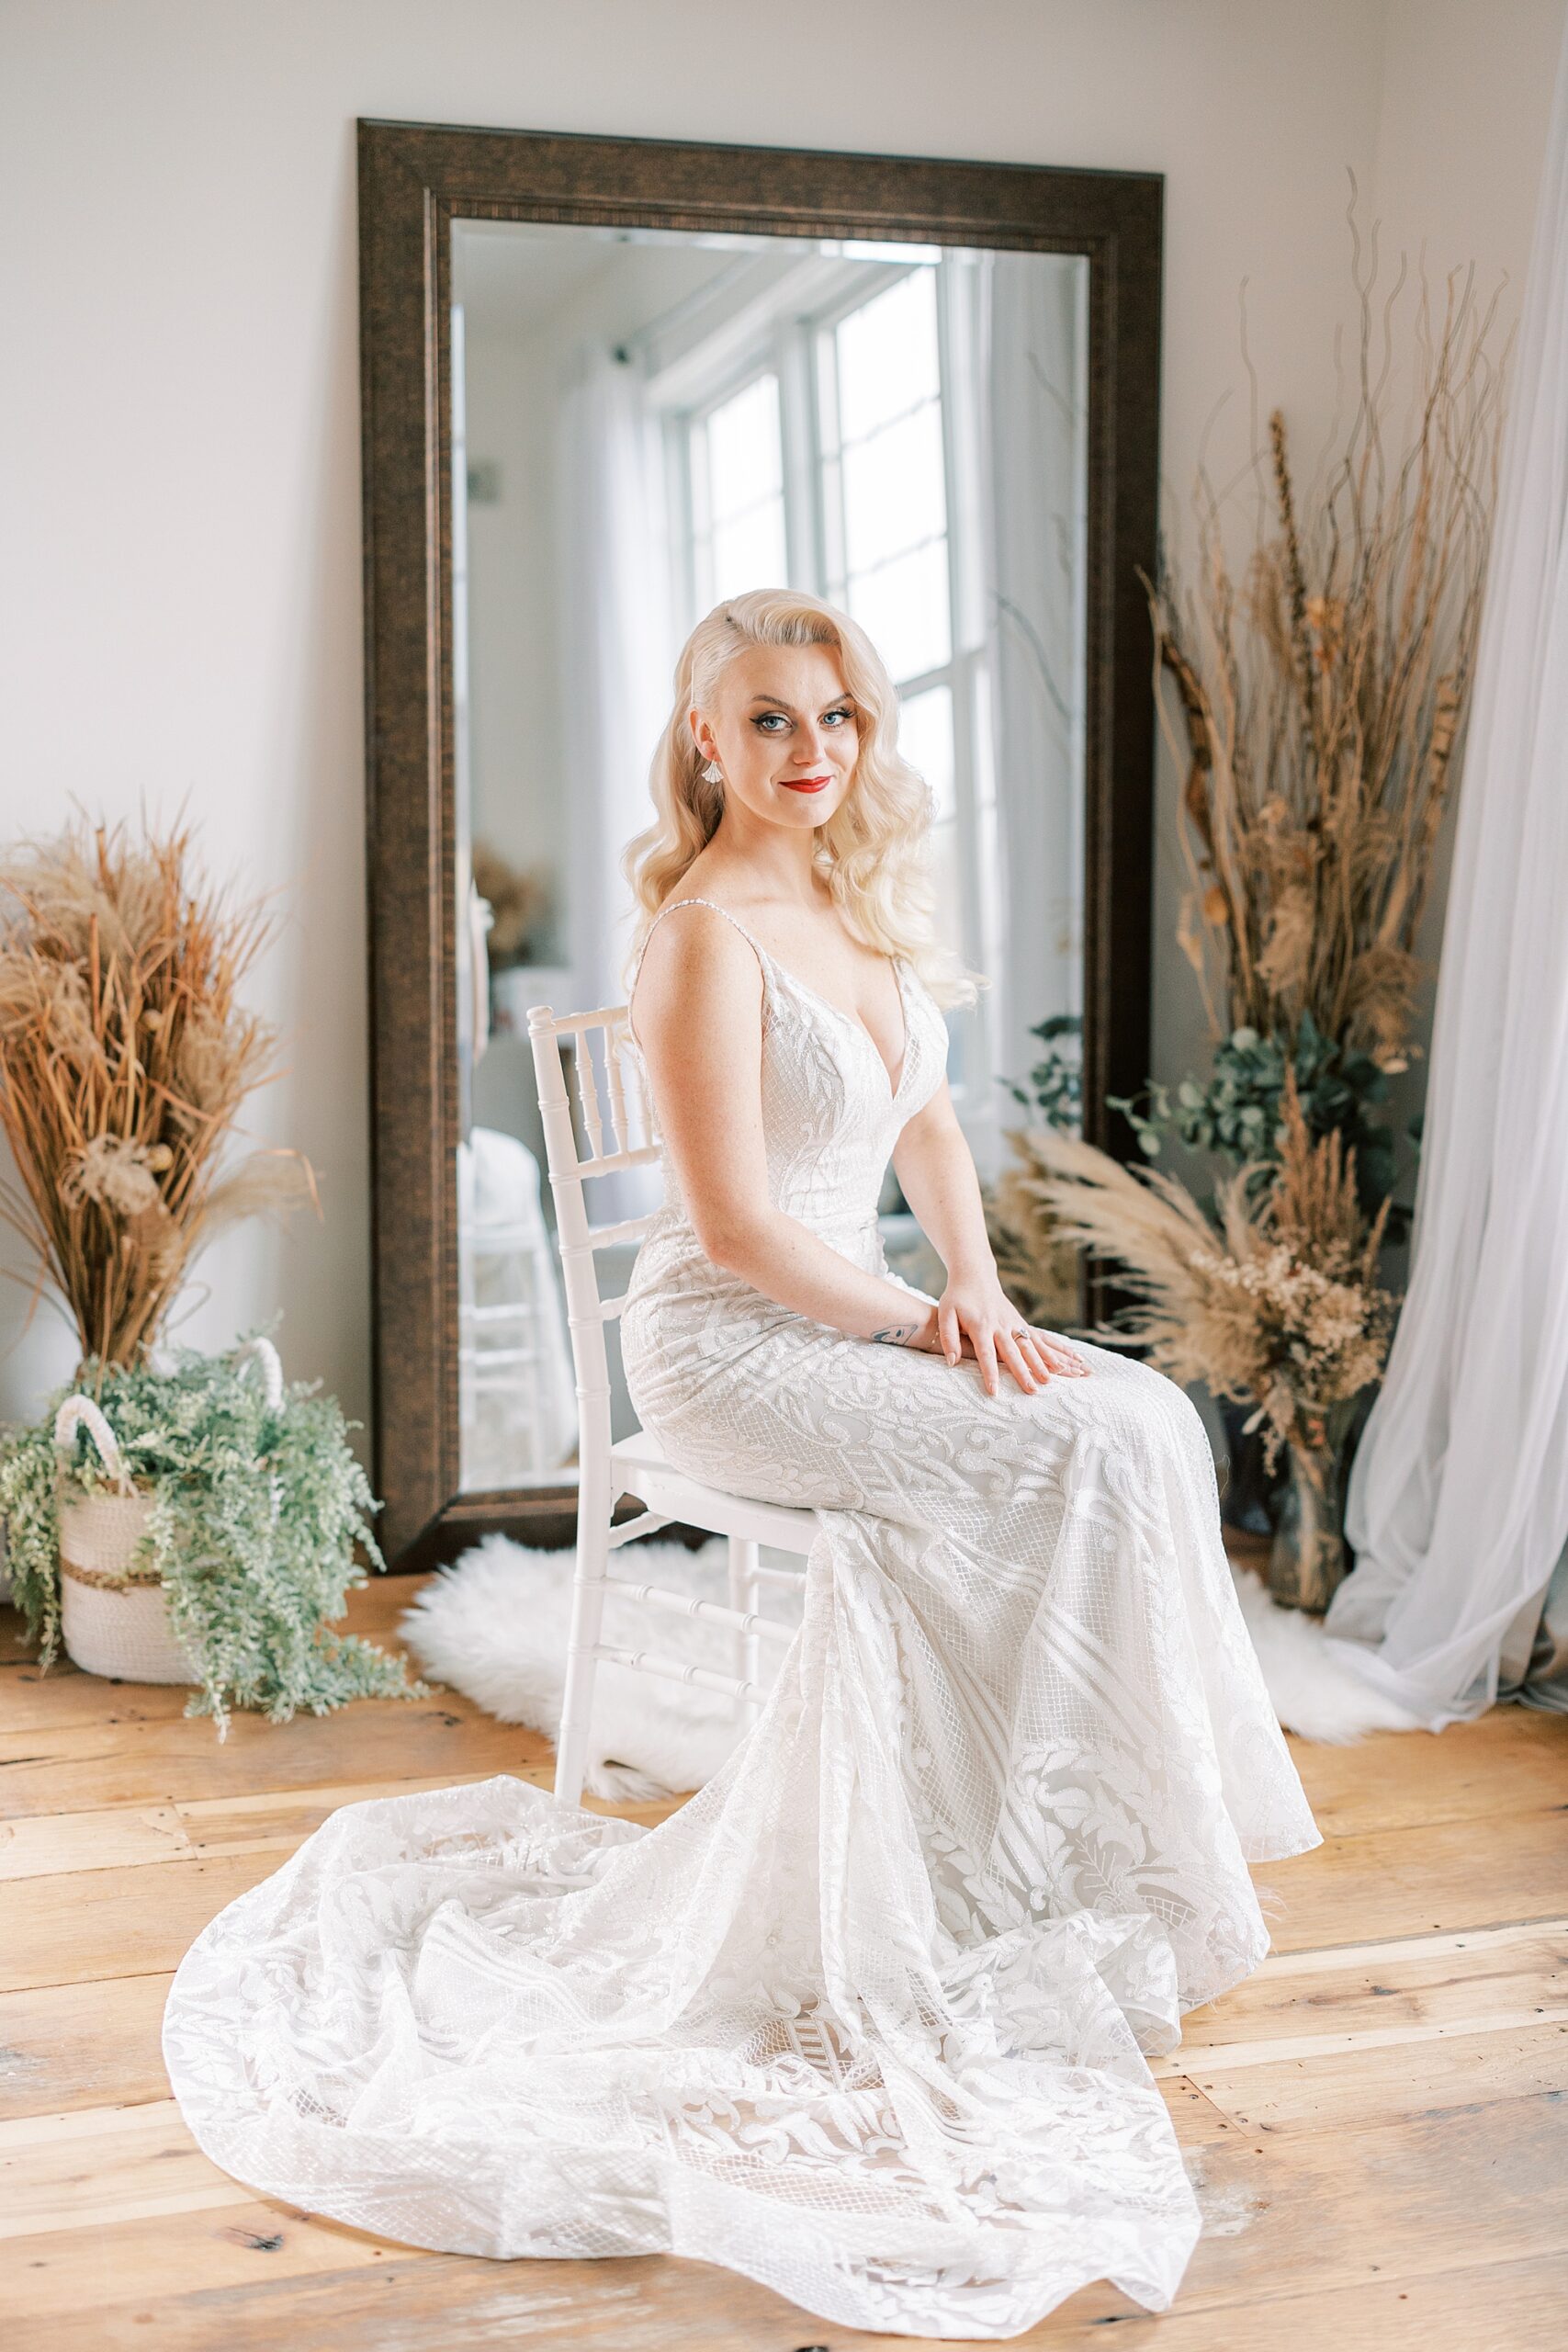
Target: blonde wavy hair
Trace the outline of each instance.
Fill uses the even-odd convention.
[[[813,862],[852,933],[879,953],[908,958],[940,1006],[970,1005],[989,980],[971,971],[937,938],[929,852],[934,801],[930,786],[897,751],[897,695],[885,665],[862,627],[837,607],[804,591],[761,588],[726,599],[696,625],[674,668],[674,704],[653,756],[649,778],[656,821],[629,843],[621,861],[637,911],[623,978],[629,989],[652,919],[718,828],[724,788],[708,781],[688,717],[691,709],[709,707],[725,667],[747,646],[831,645],[836,648],[847,694],[855,706],[861,742],[851,788],[837,811],[817,831]]]

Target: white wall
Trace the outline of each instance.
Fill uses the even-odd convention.
[[[207,1292],[182,1335],[214,1348],[281,1303],[284,1363],[368,1415],[368,1255],[354,117],[368,116],[1158,170],[1168,175],[1163,464],[1179,503],[1217,401],[1210,448],[1222,467],[1247,429],[1236,356],[1239,283],[1266,398],[1282,397],[1304,435],[1327,422],[1329,331],[1344,307],[1346,164],[1402,236],[1427,234],[1434,267],[1475,254],[1484,275],[1523,270],[1563,0],[1326,0],[1304,12],[1282,0],[796,0],[767,10],[739,0],[9,0],[0,9],[0,166],[6,183],[0,306],[10,345],[0,398],[4,831],[57,821],[73,792],[96,814],[169,813],[187,795],[213,870],[280,893],[288,922],[254,986],[254,1002],[290,1031],[290,1072],[252,1106],[257,1136],[303,1148],[321,1174],[326,1220],[236,1233],[202,1261]],[[1172,1073],[1197,1049],[1197,1009],[1170,941],[1176,863],[1171,778],[1163,779],[1156,1067]],[[0,1359],[0,1413],[28,1410],[75,1358],[71,1339],[39,1318]],[[8,1283],[0,1349],[15,1337],[25,1294]]]

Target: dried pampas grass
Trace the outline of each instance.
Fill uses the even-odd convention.
[[[1387,1203],[1369,1223],[1357,1203],[1353,1159],[1337,1132],[1313,1140],[1305,1125],[1292,1073],[1288,1073],[1283,1102],[1284,1139],[1277,1182],[1261,1199],[1250,1194],[1248,1165],[1217,1187],[1218,1229],[1180,1181],[1145,1165],[1130,1170],[1091,1145],[1045,1127],[1013,1132],[1010,1138],[1019,1160],[1010,1182],[1050,1217],[1053,1233],[1117,1260],[1135,1304],[1090,1335],[1108,1344],[1146,1348],[1152,1363],[1184,1385],[1201,1379],[1215,1395],[1255,1403],[1265,1431],[1266,1464],[1272,1470],[1282,1444],[1310,1457],[1322,1449],[1329,1416],[1380,1377],[1392,1329],[1394,1300],[1376,1281]]]
[[[993,1185],[983,1189],[987,1233],[998,1276],[1008,1295],[1030,1322],[1059,1330],[1077,1321],[1082,1312],[1082,1255],[1076,1243],[1062,1237],[1047,1204],[1041,1199],[1032,1183],[1033,1167],[1015,1160],[1002,1169]]]
[[[191,873],[189,827],[133,843],[125,831],[78,820],[54,839],[24,841],[0,854],[0,1118],[22,1185],[0,1182],[0,1212],[38,1256],[33,1303],[47,1284],[57,1291],[77,1332],[82,1358],[130,1368],[151,1344],[196,1255],[226,1223],[307,1196],[320,1208],[313,1171],[302,1154],[285,1148],[254,1150],[228,1170],[219,1160],[243,1100],[274,1075],[275,1030],[240,1007],[235,991],[270,930],[259,906],[233,908]]]

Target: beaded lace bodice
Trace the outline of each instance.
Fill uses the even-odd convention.
[[[877,1264],[874,1235],[878,1199],[897,1135],[939,1088],[945,1071],[948,1040],[944,1018],[911,965],[899,958],[892,962],[904,1014],[904,1050],[895,1077],[862,1022],[812,989],[774,957],[733,914],[708,899],[673,899],[659,911],[655,925],[687,905],[710,907],[742,933],[758,956],[762,976],[761,1104],[771,1202],[867,1263]],[[663,1166],[666,1198],[643,1272],[643,1282],[671,1280],[676,1264],[698,1250],[681,1197],[678,1179],[666,1149]],[[641,1056],[634,1028],[630,1048]]]

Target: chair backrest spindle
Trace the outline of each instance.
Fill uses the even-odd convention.
[[[618,1023],[606,1025],[604,1033],[605,1065],[613,1128],[620,1149],[626,1151],[635,1148],[628,1118],[621,1058],[626,1041],[625,1026]]]
[[[600,1115],[596,1079],[588,1033],[579,1033],[573,1057],[579,1102],[592,1155],[595,1158],[605,1157],[604,1137]]]
[[[581,1506],[609,1512],[610,1385],[604,1324],[616,1318],[624,1299],[600,1296],[596,1251],[637,1238],[652,1223],[652,1213],[596,1227],[589,1220],[584,1186],[587,1177],[660,1160],[657,1126],[638,1064],[632,1058],[642,1143],[635,1142],[619,1057],[628,1040],[626,1007],[618,1005],[558,1018],[547,1005],[530,1011],[529,1026],[549,1180],[556,1205],[558,1238],[580,1410],[581,1442]],[[561,1039],[570,1040],[586,1157],[581,1151],[561,1058]],[[597,1074],[589,1037],[595,1029],[602,1033],[609,1121],[599,1101]]]

